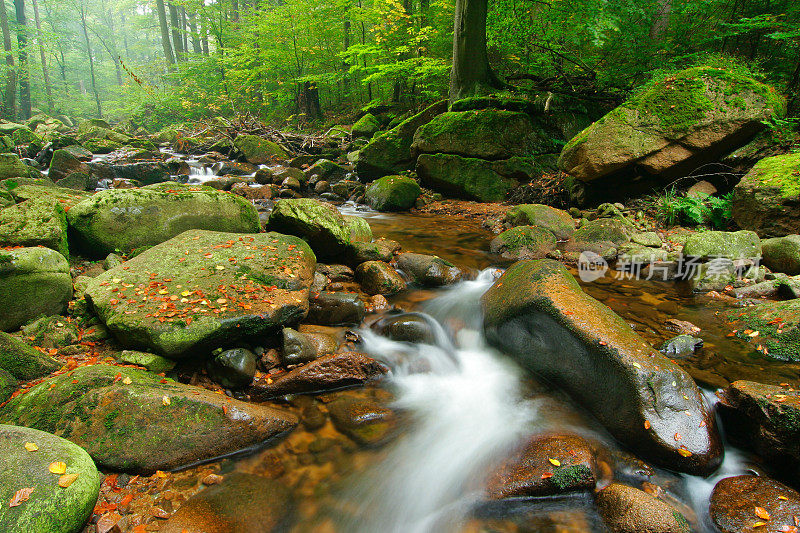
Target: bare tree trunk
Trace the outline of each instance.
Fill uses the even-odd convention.
[[[92,87],[95,97],[97,109],[97,114],[98,118],[102,118],[102,112],[100,100],[96,84],[96,79],[94,65],[94,61],[87,29],[86,15],[83,4],[79,4],[80,16],[86,44],[87,53],[89,60]]]
[[[17,29],[18,53],[20,72],[19,80],[20,100],[20,118],[27,120],[32,116],[31,106],[30,82],[27,52],[27,45],[26,20],[24,0],[14,0],[16,18],[18,26]]]
[[[37,29],[38,41],[41,63],[42,64],[43,78],[46,91],[48,106],[48,110],[53,111],[53,103],[52,94],[49,75],[47,66],[46,55],[44,49],[44,36],[41,27],[37,0],[32,0],[32,7],[33,5],[35,24]]]
[[[0,27],[2,27],[3,41],[6,59],[6,64],[8,67],[8,78],[6,84],[6,88],[5,97],[3,103],[3,116],[13,121],[16,119],[16,73],[14,57],[12,50],[11,39],[5,2],[0,3]]]
[[[157,13],[158,15],[161,34],[161,40],[167,64],[171,66],[175,64],[175,58],[170,40],[169,30],[168,28],[164,0],[156,0]]]
[[[199,55],[202,51],[201,46],[197,25],[195,21],[196,16],[194,12],[190,11],[187,15],[188,19],[188,25],[191,36],[192,45],[194,53]]]
[[[659,0],[657,8],[650,30],[650,39],[654,41],[660,41],[669,26],[673,4],[673,0]]]
[[[301,113],[305,113],[307,120],[316,120],[323,117],[319,97],[319,93],[316,84],[308,81],[306,81],[300,84],[298,94],[298,107]]]
[[[499,89],[504,86],[494,74],[489,64],[486,43],[487,0],[456,0],[454,23],[453,50],[452,66],[450,84],[450,102],[469,96],[488,93],[493,89]]]
[[[188,42],[187,19],[185,7],[181,6],[180,9],[180,22],[182,37],[182,48],[184,53],[188,55]]]
[[[180,62],[185,59],[183,51],[182,40],[179,23],[178,12],[176,6],[170,2],[168,6],[170,17],[170,22],[173,46],[175,51],[177,61]]]

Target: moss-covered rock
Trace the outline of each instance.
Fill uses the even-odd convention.
[[[377,132],[380,130],[380,122],[375,116],[370,113],[368,113],[363,116],[352,126],[351,133],[354,138],[359,138],[361,137],[369,139]]]
[[[447,110],[447,101],[441,101],[430,106],[419,113],[405,120],[387,132],[377,135],[364,147],[359,152],[356,168],[359,179],[366,182],[387,175],[394,175],[406,170],[413,170],[415,159],[411,152],[411,147],[416,130],[421,126],[428,123],[437,115]]]
[[[776,238],[761,240],[763,261],[764,265],[771,269],[771,271],[785,273],[793,276],[800,274],[800,235],[795,234]]]
[[[239,196],[215,190],[208,187],[184,185],[168,182],[135,189],[126,189],[102,191],[73,206],[68,213],[68,221],[76,239],[76,244],[88,253],[98,256],[114,252],[126,253],[144,246],[151,246],[165,241],[190,229],[203,229],[215,231],[242,233],[257,233],[260,226],[256,209],[251,203]]]
[[[385,176],[373,182],[366,190],[365,197],[368,204],[375,209],[379,211],[402,211],[407,210],[414,206],[416,200],[421,194],[421,189],[418,183],[414,180],[408,177],[402,176]]]
[[[632,230],[631,226],[619,219],[605,218],[588,222],[576,230],[573,235],[565,244],[565,251],[578,254],[585,251],[593,252],[608,260],[616,257],[620,247],[629,242]]]
[[[361,264],[356,268],[355,273],[364,291],[368,294],[372,295],[379,294],[388,295],[395,294],[406,288],[406,281],[391,266],[381,261],[368,261]]]
[[[717,258],[740,259],[744,258],[757,259],[762,256],[761,242],[757,234],[752,231],[741,230],[736,232],[706,231],[693,234],[687,240],[683,249],[684,256],[696,257],[706,260]]]
[[[756,354],[757,352],[779,361],[800,361],[800,299],[763,302],[756,306],[747,307],[728,313],[727,317],[729,322],[730,329],[734,331],[737,336],[747,342]],[[756,336],[749,336],[753,331],[758,332]]]
[[[342,215],[333,205],[315,200],[306,198],[302,199],[286,199],[276,202],[268,222],[268,229],[300,237],[308,242],[320,260],[335,259],[341,260],[343,255],[348,256],[354,252],[353,244],[359,242],[371,242],[372,236],[368,223],[359,217],[355,217],[349,220]]]
[[[0,246],[43,246],[54,250],[69,258],[66,213],[61,204],[46,198],[34,198],[0,209]]]
[[[28,127],[23,127],[14,131],[11,137],[16,146],[29,145],[33,144],[39,146],[43,146],[43,139]]]
[[[514,358],[526,368],[563,389],[593,414],[619,441],[647,458],[676,470],[694,473],[711,473],[721,462],[722,448],[713,417],[706,409],[702,394],[690,376],[638,336],[622,318],[583,291],[566,268],[555,260],[515,262],[482,298],[485,331],[489,342]]]
[[[108,154],[124,146],[120,143],[106,139],[88,139],[83,142],[83,146],[94,154]]]
[[[493,161],[447,154],[421,154],[417,160],[416,171],[424,185],[449,196],[485,202],[499,202],[505,200],[509,192],[518,186],[520,182],[527,182],[537,174],[538,166],[529,158],[521,158],[517,157],[505,160]]]
[[[21,177],[22,178],[28,178],[31,174],[31,167],[22,162],[16,154],[4,153],[0,155],[0,179],[13,178]]]
[[[64,178],[73,173],[80,172],[78,173],[90,174],[91,170],[88,165],[76,157],[70,150],[64,149],[57,149],[53,154],[50,164],[48,177],[52,180],[58,180]]]
[[[148,348],[171,358],[206,356],[203,351],[216,343],[265,334],[284,324],[296,322],[305,316],[308,310],[308,294],[316,262],[314,255],[306,243],[299,238],[273,233],[251,234],[226,233],[200,230],[190,230],[148,250],[95,278],[85,290],[86,298],[103,322],[123,344],[136,348]]]
[[[461,270],[450,262],[435,255],[430,255],[405,252],[399,255],[397,260],[398,268],[410,277],[411,281],[424,286],[442,286],[451,284],[461,280],[463,274]]]
[[[285,159],[289,157],[285,150],[276,143],[254,135],[238,135],[234,141],[234,146],[244,155],[248,162],[255,164],[262,164],[267,163],[275,159]]]
[[[746,143],[764,128],[763,121],[785,113],[785,102],[772,88],[745,75],[718,68],[702,66],[687,69],[655,79],[627,101],[578,134],[564,147],[559,160],[559,169],[582,181],[592,181],[635,167],[636,172],[665,177],[692,170]]]
[[[228,454],[263,442],[269,438],[293,428],[298,421],[294,415],[274,408],[236,401],[202,388],[180,384],[143,370],[105,365],[79,367],[68,374],[52,377],[9,402],[0,412],[0,421],[48,431],[83,447],[99,465],[116,470],[137,473],[150,473],[156,470],[166,470]]]
[[[156,373],[166,372],[172,370],[176,365],[175,361],[151,353],[131,350],[123,350],[118,356],[119,361],[127,364],[141,366],[150,371]]]
[[[51,434],[33,429],[8,425],[0,425],[0,497],[4,503],[0,508],[0,522],[4,530],[31,533],[72,533],[82,530],[92,513],[99,494],[101,478],[91,457],[77,445]],[[63,462],[66,466],[66,475],[77,475],[74,481],[64,489],[59,484],[60,476],[50,472],[49,465],[54,462]],[[23,488],[33,489],[27,500],[14,507],[8,505],[16,493]],[[28,443],[36,444],[37,450],[31,453],[25,448]]]
[[[599,513],[609,530],[618,533],[691,533],[695,530],[684,515],[677,508],[649,493],[631,486],[616,482],[609,485],[595,495]]]
[[[28,381],[42,377],[51,373],[61,367],[61,363],[41,353],[20,339],[0,331],[0,368],[4,369],[16,378],[23,381]]]
[[[559,240],[567,239],[573,235],[575,231],[575,224],[572,217],[565,211],[542,204],[522,204],[513,207],[507,211],[504,218],[505,222],[513,226],[537,226],[549,231]]]
[[[62,313],[73,293],[72,280],[69,273],[69,264],[63,255],[47,248],[38,247],[34,248],[19,248],[8,250],[0,249],[0,307],[3,311],[0,315],[0,330],[5,331],[15,330],[30,320],[42,314],[49,316]]]
[[[417,129],[411,148],[412,153],[443,153],[490,160],[508,159],[512,157],[527,157],[537,153],[544,153],[548,151],[541,146],[546,143],[546,138],[537,136],[528,114],[492,109],[482,111],[454,112],[447,112],[434,117],[431,121]]]
[[[17,379],[9,372],[1,368],[0,369],[0,403],[2,403],[9,399],[14,392],[18,389],[19,383]]]
[[[15,145],[11,137],[3,134],[0,138],[0,153],[6,153],[15,154]]]
[[[775,237],[800,233],[800,153],[769,157],[759,160],[734,188],[732,199],[732,218],[742,228],[755,231],[760,235],[766,237]]]
[[[555,249],[557,244],[556,239],[550,231],[542,227],[536,226],[518,226],[501,233],[490,242],[490,252],[501,255],[507,259],[542,259]]]

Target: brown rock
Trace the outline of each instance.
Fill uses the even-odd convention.
[[[797,519],[800,515],[800,494],[787,486],[768,478],[749,475],[744,475],[722,479],[715,487],[711,497],[710,514],[715,525],[724,533],[773,533],[797,531]]]
[[[687,519],[679,512],[668,504],[645,492],[629,486],[617,483],[613,483],[595,495],[599,513],[610,530],[616,533],[690,533],[692,529]]]
[[[337,429],[361,445],[369,447],[379,446],[386,443],[390,439],[397,424],[397,419],[393,411],[379,405],[372,400],[351,396],[341,396],[327,405],[332,421]]]

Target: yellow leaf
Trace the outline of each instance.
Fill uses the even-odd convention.
[[[755,528],[762,527],[766,525],[766,522],[758,521],[760,522],[757,522],[753,523],[752,527]]]
[[[124,385],[129,385],[133,382],[132,381],[130,377],[125,377],[122,381]]]
[[[553,465],[559,467],[557,466],[561,466],[561,462],[559,460],[551,458],[549,458],[549,462]]]
[[[770,516],[768,512],[762,507],[760,507],[756,506],[754,512],[757,517],[762,519],[763,520],[769,520]]]
[[[58,474],[60,475],[66,473],[66,464],[63,462],[58,461],[52,462],[49,466],[49,471],[54,474]]]
[[[157,469],[156,476],[160,478],[164,478],[168,477],[168,473],[165,472]]]
[[[59,477],[58,485],[62,488],[67,488],[78,478],[79,474],[77,473],[70,473],[72,474],[66,474]]]
[[[164,406],[169,406],[171,403],[170,398],[167,396],[163,396],[162,398],[162,402]]]
[[[26,442],[24,445],[25,449],[30,452],[33,452],[38,450],[38,446],[34,443],[30,442]]]
[[[183,291],[181,294],[182,296],[187,297],[192,294],[191,292],[187,290],[188,291]]]
[[[693,454],[687,449],[683,448],[679,448],[678,451],[679,454],[684,457],[689,457]]]
[[[162,289],[158,291],[158,294],[165,295],[163,294],[168,294],[168,291],[166,289]]]

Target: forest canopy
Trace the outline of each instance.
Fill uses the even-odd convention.
[[[150,130],[186,120],[246,113],[292,126],[337,116],[341,112],[371,104],[399,104],[410,109],[447,96],[453,45],[454,0],[17,0],[5,2],[2,19],[5,59],[2,64],[3,119],[24,119],[37,112],[74,117],[130,118]],[[800,77],[800,4],[789,0],[489,0],[486,28],[487,52],[493,70],[507,86],[536,95],[576,98],[590,104],[614,105],[658,72],[704,62],[747,67],[789,97],[790,108],[796,108]]]

